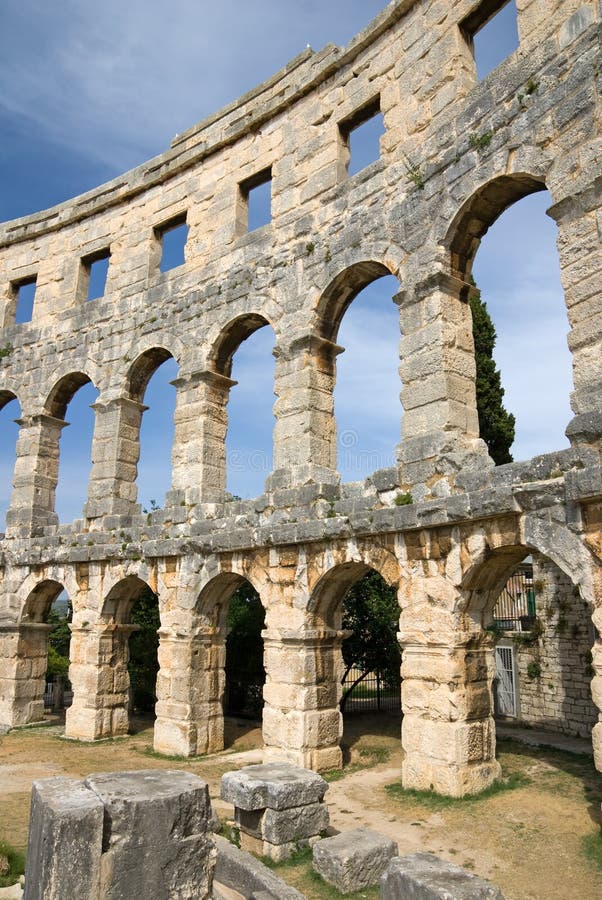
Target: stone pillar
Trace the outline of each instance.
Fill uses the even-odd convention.
[[[225,635],[221,628],[209,628],[199,634],[191,636],[174,633],[166,629],[160,629],[159,660],[160,668],[157,680],[157,715],[154,731],[154,749],[158,752],[171,755],[188,756],[217,752],[224,748],[224,722],[222,701],[225,685]]]
[[[86,741],[126,734],[129,726],[129,675],[128,670],[129,650],[128,645],[129,637],[139,626],[128,624],[98,623],[94,625],[71,626],[72,632],[69,677],[73,690],[73,703],[66,713],[66,736]]]
[[[172,382],[177,388],[174,443],[172,456],[173,472],[172,488],[184,492],[187,499],[204,501],[217,501],[223,499],[226,488],[226,462],[227,404],[230,390],[237,382],[220,374],[210,371],[205,371],[178,378]]]
[[[89,520],[108,515],[130,515],[138,513],[136,476],[140,450],[140,429],[143,413],[147,407],[137,401],[122,396],[106,403],[98,402],[92,405],[96,415],[92,449],[92,465],[87,502],[83,513]]]
[[[591,684],[592,697],[594,703],[598,709],[598,721],[594,726],[592,730],[592,741],[594,757],[594,763],[597,770],[602,773],[602,638],[598,636],[595,641],[592,651],[592,662],[593,676]],[[598,608],[593,617],[596,628],[599,635],[602,628],[602,608]]]
[[[339,706],[343,668],[341,648],[344,632],[324,628],[293,631],[263,631],[266,680],[264,691],[263,733],[265,761],[283,761],[318,771],[326,771],[343,765],[340,744],[343,728],[343,721]]]
[[[274,436],[274,477],[280,487],[309,482],[338,483],[337,464],[337,437],[333,393],[336,375],[336,357],[344,349],[329,340],[314,335],[296,341],[288,347],[276,350],[275,392],[277,399],[274,406],[276,421]]]
[[[58,518],[54,511],[55,494],[58,477],[59,453],[59,442],[61,430],[67,423],[63,420],[44,414],[17,419],[20,428],[16,448],[16,456],[14,472],[14,486],[10,506],[6,518],[6,535],[14,537],[22,536],[26,537],[34,533],[41,527],[58,524]]]
[[[0,625],[0,724],[13,727],[43,720],[44,710],[45,675],[47,668],[48,635],[53,626],[40,623],[25,623],[18,625]]]
[[[488,460],[486,446],[479,438],[475,383],[476,375],[471,313],[468,301],[471,285],[439,271],[410,290],[400,292],[395,299],[399,306],[402,337],[400,348],[403,414],[402,419],[402,441],[398,452],[402,483],[410,488],[422,484],[425,495],[442,478],[445,484],[432,492],[445,495],[453,486],[454,475],[460,463],[459,454],[481,454],[484,461]],[[450,454],[454,455],[453,465],[448,460]]]
[[[479,793],[499,777],[500,767],[495,758],[495,724],[493,718],[492,684],[494,673],[493,647],[484,635],[478,644],[478,638],[472,638],[475,643],[455,644],[452,636],[449,642],[430,640],[420,644],[403,632],[398,636],[403,647],[402,662],[402,743],[405,753],[402,771],[404,788],[428,790],[455,797]]]
[[[574,415],[565,432],[574,446],[585,443],[602,450],[602,415],[599,400],[602,389],[602,329],[599,310],[602,275],[602,251],[600,247],[599,214],[599,192],[593,187],[574,196],[568,197],[549,209],[548,214],[559,224],[558,243],[561,277],[571,330],[568,337],[569,347],[572,353],[574,390],[571,396],[571,404]]]

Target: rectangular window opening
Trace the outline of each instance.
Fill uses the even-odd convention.
[[[187,242],[189,229],[186,220],[186,216],[182,215],[156,228],[155,233],[161,244],[160,272],[165,272],[185,264],[185,247]]]
[[[272,172],[271,167],[258,173],[240,184],[240,192],[244,208],[246,208],[246,228],[249,233],[271,223],[272,219],[271,203],[272,199]]]
[[[36,277],[34,276],[13,284],[13,291],[16,299],[15,318],[15,323],[18,324],[28,323],[32,320],[35,294],[36,290]]]
[[[348,153],[347,172],[349,176],[356,174],[374,162],[380,159],[380,141],[385,132],[384,120],[380,107],[380,97],[368,104],[339,125],[341,136]]]
[[[82,265],[85,272],[87,284],[86,298],[88,301],[100,298],[104,296],[106,287],[110,258],[110,251],[108,248],[82,259]]]
[[[478,79],[480,81],[518,48],[519,42],[516,5],[515,0],[483,0],[463,22],[460,26],[466,40],[473,51]]]

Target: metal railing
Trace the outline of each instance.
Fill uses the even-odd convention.
[[[342,684],[342,690],[341,709],[347,714],[378,711],[387,712],[401,712],[401,679],[389,673],[383,674],[377,671],[366,672],[356,667],[352,667],[347,671]]]

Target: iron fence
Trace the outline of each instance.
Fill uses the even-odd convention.
[[[342,683],[342,690],[341,709],[347,714],[379,711],[397,713],[401,712],[401,677],[388,673],[384,674],[378,671],[365,672],[357,667],[353,667],[348,670]]]

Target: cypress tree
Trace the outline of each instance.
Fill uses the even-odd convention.
[[[503,403],[504,389],[501,384],[501,377],[493,358],[493,351],[496,339],[496,332],[485,302],[481,298],[479,289],[471,293],[470,302],[472,315],[476,368],[476,396],[480,435],[487,445],[491,457],[497,465],[512,462],[513,458],[510,451],[515,435],[515,417],[505,409]]]

